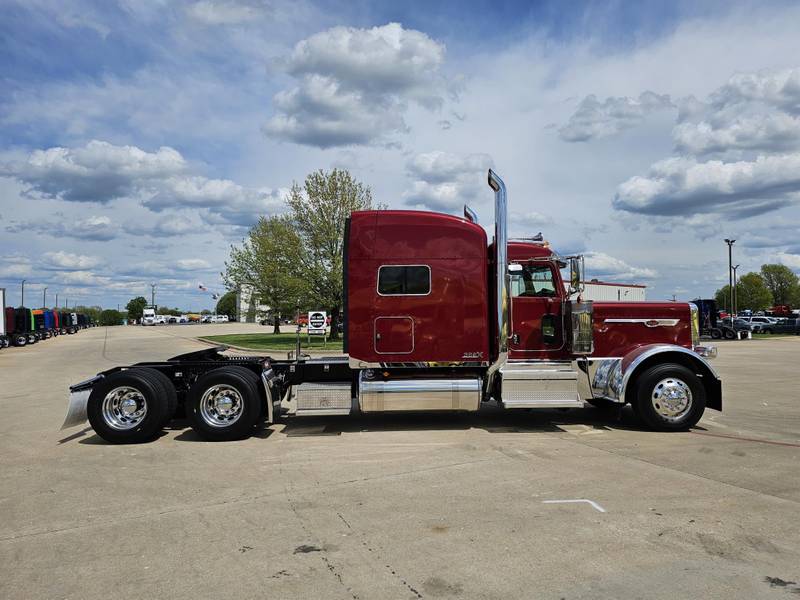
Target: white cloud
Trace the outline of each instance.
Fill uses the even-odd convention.
[[[760,156],[752,161],[723,162],[715,160],[702,163],[692,158],[677,157],[663,160],[652,165],[646,176],[634,176],[619,186],[613,203],[615,208],[635,213],[669,216],[685,216],[710,212],[725,213],[737,218],[760,214],[794,203],[800,191],[800,153],[771,156]]]
[[[421,32],[404,28],[397,22],[366,30],[350,27],[336,27],[313,35],[297,44],[286,62],[286,70],[298,79],[298,85],[275,95],[273,102],[276,112],[263,128],[268,135],[302,144],[324,148],[385,142],[389,135],[408,130],[403,117],[411,101],[431,110],[442,106],[444,83],[438,72],[444,57],[445,47]]]
[[[166,177],[182,172],[187,165],[180,153],[170,147],[161,147],[155,152],[150,153],[133,146],[116,146],[103,141],[93,140],[81,148],[56,147],[33,151],[25,161],[13,162],[0,166],[0,176],[11,177],[27,185],[27,192],[39,194],[44,197],[69,201],[106,203],[112,200],[128,196]]]
[[[207,260],[194,258],[196,259],[180,259],[176,261],[177,268],[183,271],[188,271],[207,270],[211,268],[211,264]]]
[[[588,279],[594,277],[607,277],[619,280],[644,280],[657,278],[658,271],[648,268],[635,267],[622,260],[601,252],[587,252],[585,255],[586,277]]]
[[[403,195],[405,202],[410,205],[448,212],[462,209],[464,202],[477,200],[478,193],[484,192],[487,169],[493,166],[492,158],[485,154],[457,154],[439,151],[414,155],[406,164],[408,175],[414,180],[409,188]]]
[[[601,103],[594,94],[585,97],[567,123],[558,130],[561,139],[568,142],[580,142],[613,135],[642,123],[646,117],[657,111],[675,107],[668,95],[660,95],[650,91],[644,91],[638,98],[624,97],[608,97]]]
[[[777,258],[780,263],[791,268],[796,271],[800,271],[800,254],[795,254],[782,252],[777,254]]]
[[[800,148],[800,68],[784,70],[736,74],[711,94],[706,102],[701,102],[692,97],[680,101],[679,122],[673,133],[676,149],[680,152],[699,156],[710,155],[741,157],[747,151],[766,152],[786,152]]]
[[[55,252],[46,252],[42,255],[49,267],[57,269],[72,270],[84,270],[93,268],[99,265],[103,262],[100,258],[91,256],[75,254],[61,251]]]
[[[200,0],[189,5],[186,9],[187,13],[191,18],[208,25],[233,25],[247,22],[261,17],[268,6],[265,2],[252,1],[247,3],[240,0]]]
[[[115,238],[119,232],[118,226],[107,216],[91,216],[81,219],[62,216],[59,220],[48,220],[12,221],[6,226],[5,230],[10,233],[46,235],[58,238],[67,237],[91,241],[108,241]]]

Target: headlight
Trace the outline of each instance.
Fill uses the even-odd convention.
[[[691,330],[692,346],[694,347],[699,345],[700,330],[699,329],[699,311],[697,306],[693,303],[689,303],[690,311]]]

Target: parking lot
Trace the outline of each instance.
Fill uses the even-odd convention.
[[[724,382],[724,413],[709,411],[694,431],[674,434],[640,431],[627,410],[619,421],[593,408],[567,412],[558,411],[309,419],[272,427],[243,442],[203,443],[180,421],[153,444],[111,447],[83,428],[58,431],[65,413],[67,386],[117,364],[160,359],[204,347],[194,336],[266,330],[260,326],[226,325],[97,328],[0,354],[0,598],[6,598],[522,598],[791,598],[800,592],[800,406],[797,379],[800,338],[720,342],[720,356],[714,363]]]

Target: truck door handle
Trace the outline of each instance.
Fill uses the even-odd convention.
[[[381,337],[380,333],[376,333],[376,340],[380,340],[381,338]]]
[[[519,334],[515,333],[511,335],[511,342],[514,344],[519,344]]]

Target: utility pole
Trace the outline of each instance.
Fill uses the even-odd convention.
[[[151,307],[155,307],[154,297],[155,293],[156,283],[152,283],[150,284],[151,288]]]
[[[732,267],[733,273],[733,292],[734,290],[733,296],[734,300],[733,301],[733,314],[738,316],[738,304],[737,281],[737,269],[741,266],[738,264]]]
[[[21,283],[21,301],[20,306],[24,306],[24,286],[26,281],[24,278]]]
[[[732,258],[732,247],[736,240],[734,239],[727,239],[726,237],[725,241],[728,246],[729,254],[729,301],[728,312],[732,314],[734,302],[733,275]]]
[[[43,300],[42,307],[43,309],[46,308],[46,293],[48,288],[46,287],[44,287],[43,292]]]
[[[55,308],[58,309],[58,293],[56,293],[55,296]]]

